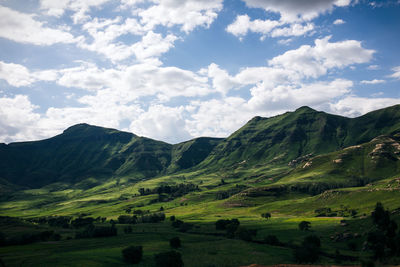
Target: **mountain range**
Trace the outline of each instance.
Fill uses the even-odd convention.
[[[227,138],[218,138],[202,137],[174,145],[125,132],[86,124],[77,124],[67,129],[61,134],[46,140],[5,144],[0,144],[0,181],[4,184],[8,183],[29,188],[38,188],[53,183],[60,182],[77,183],[89,177],[103,178],[118,177],[129,177],[134,180],[147,179],[162,175],[177,173],[187,170],[206,170],[213,171],[226,168],[236,168],[241,165],[248,167],[265,165],[276,166],[287,166],[307,158],[338,151],[347,147],[359,145],[368,142],[381,135],[392,136],[396,141],[400,132],[400,105],[371,112],[356,118],[348,118],[317,111],[308,107],[302,107],[293,112],[289,112],[270,118],[255,117]]]

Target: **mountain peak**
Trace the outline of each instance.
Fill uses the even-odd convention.
[[[303,106],[295,110],[296,113],[301,112],[315,112],[317,111],[307,106]]]

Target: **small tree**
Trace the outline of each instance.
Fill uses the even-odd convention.
[[[183,267],[184,265],[180,253],[175,251],[170,251],[168,252],[160,253],[155,255],[155,262],[157,267]]]
[[[140,262],[142,258],[143,253],[143,249],[142,246],[130,246],[122,250],[122,254],[125,261],[129,263],[136,264]]]
[[[269,219],[271,218],[271,213],[267,212],[260,215],[262,216],[262,217],[268,220]]]
[[[311,223],[307,221],[304,221],[300,222],[298,226],[301,231],[308,231],[311,227]]]
[[[179,237],[175,237],[169,240],[169,242],[171,247],[175,249],[179,248],[180,246],[181,248],[181,241]]]

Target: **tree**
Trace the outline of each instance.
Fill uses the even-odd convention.
[[[142,258],[143,254],[143,247],[141,246],[130,246],[122,250],[122,254],[125,261],[129,263],[136,264],[140,262]]]
[[[383,229],[389,224],[390,220],[390,215],[389,211],[385,210],[381,202],[377,202],[374,211],[371,213],[371,217],[375,225],[376,224],[379,228]]]
[[[155,262],[157,267],[180,267],[184,266],[180,253],[175,251],[170,251],[168,252],[160,253],[155,255]]]
[[[260,215],[263,216],[261,217],[268,219],[272,218],[271,217],[271,213],[267,212]]]
[[[307,221],[301,221],[298,226],[301,231],[306,231],[310,229],[311,227],[311,223]]]
[[[175,249],[179,248],[180,246],[181,248],[181,241],[179,237],[175,237],[169,240],[169,242],[171,247]]]

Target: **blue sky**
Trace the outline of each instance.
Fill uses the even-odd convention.
[[[273,116],[305,105],[334,114],[355,117],[370,111],[400,103],[399,87],[400,83],[400,1],[333,0],[76,0],[0,0],[0,142],[35,140],[54,136],[70,126],[81,122],[120,129],[171,143],[176,143],[200,136],[226,137],[255,116]]]

